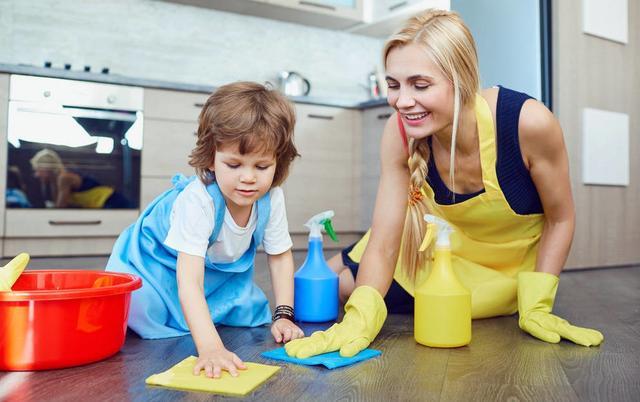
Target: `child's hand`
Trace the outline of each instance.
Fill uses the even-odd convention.
[[[302,330],[290,320],[283,318],[277,320],[272,324],[271,331],[273,335],[276,342],[287,342],[295,339],[304,337],[304,334]]]
[[[204,369],[206,376],[210,378],[220,378],[222,369],[228,371],[230,375],[236,377],[238,374],[237,370],[239,369],[244,370],[246,367],[240,358],[234,353],[223,348],[216,349],[200,354],[193,370],[193,375],[199,375],[200,371]]]

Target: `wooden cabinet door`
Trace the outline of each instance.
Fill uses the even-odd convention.
[[[366,110],[363,112],[362,139],[361,189],[360,206],[361,211],[360,230],[367,230],[371,224],[380,175],[380,149],[382,134],[387,121],[393,113],[393,109],[388,106],[384,106]]]
[[[194,169],[188,164],[189,156],[196,143],[196,137],[197,123],[167,120],[151,119],[144,118],[144,141],[142,155],[141,176],[146,177],[170,177],[177,173],[181,173],[187,176],[194,175]]]
[[[288,214],[290,232],[295,233],[306,232],[304,224],[310,217],[325,210],[335,210],[334,226],[337,231],[357,231],[359,219],[359,180],[360,166],[358,156],[360,141],[360,112],[345,109],[298,104],[295,140],[301,158],[296,159],[291,168],[290,175],[284,185]]]

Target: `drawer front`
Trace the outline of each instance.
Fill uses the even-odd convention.
[[[46,257],[87,256],[102,256],[111,254],[116,237],[88,237],[66,238],[8,238],[4,240],[3,251],[4,258],[11,258],[22,252],[27,252],[31,257],[42,256]],[[85,266],[79,266],[83,269],[96,269],[94,262]],[[72,269],[78,268],[73,266],[63,266],[59,268]],[[81,264],[79,261],[74,261],[74,265]]]
[[[28,210],[30,211],[10,209],[6,211],[5,237],[65,237],[88,236],[117,236],[128,226],[138,218],[138,210],[117,211],[99,210]]]
[[[194,169],[188,165],[189,155],[195,146],[196,142],[196,137],[195,132],[198,127],[193,123],[159,120],[145,118],[144,131],[144,141],[142,157],[141,172],[142,176],[172,176],[177,173],[181,173],[188,176],[194,174]]]
[[[145,117],[169,120],[177,120],[193,122],[197,122],[199,114],[204,104],[208,98],[210,94],[152,89],[145,89],[144,106]]]

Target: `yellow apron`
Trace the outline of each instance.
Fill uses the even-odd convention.
[[[535,271],[538,245],[544,222],[544,214],[518,215],[512,210],[499,185],[496,172],[496,138],[491,111],[486,101],[478,93],[475,103],[483,181],[485,192],[465,201],[450,205],[441,205],[436,203],[434,193],[429,185],[425,184],[423,190],[430,212],[448,221],[455,230],[451,237],[453,268],[458,278],[472,293],[472,318],[482,318],[512,314],[517,311],[516,291],[517,287],[516,274],[523,271]],[[416,284],[420,284],[427,278],[430,268],[430,260],[417,272],[415,282],[406,276],[398,263],[393,277],[407,292],[413,295]],[[369,239],[368,231],[348,255],[355,262],[359,262]]]
[[[114,189],[107,186],[99,186],[80,192],[72,192],[70,196],[70,201],[72,205],[84,208],[102,208],[111,195],[114,193]]]

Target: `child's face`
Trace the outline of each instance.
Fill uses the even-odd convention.
[[[227,206],[231,212],[250,207],[271,188],[276,168],[275,154],[248,153],[243,155],[239,153],[237,145],[230,145],[216,150],[214,165],[210,169],[215,172],[216,181],[225,199]]]

